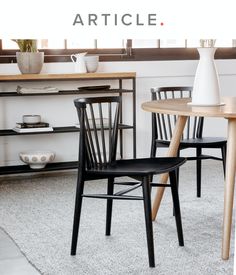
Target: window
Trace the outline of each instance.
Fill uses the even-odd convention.
[[[86,52],[89,54],[98,54],[101,61],[133,61],[156,60],[190,60],[199,58],[196,48],[200,46],[200,43],[198,39],[153,39],[146,40],[142,39],[125,40],[117,39],[113,40],[107,39],[88,39],[84,38],[83,40],[79,39],[69,39],[65,40],[61,39],[44,39],[38,40],[38,47],[39,51],[44,51],[45,55],[45,62],[66,62],[71,61],[70,56],[71,54],[79,52]],[[236,59],[236,40],[231,39],[225,40],[217,39],[215,45],[217,48],[215,59]],[[0,40],[0,63],[9,63],[16,62],[15,53],[18,50],[15,42],[11,40]]]
[[[127,56],[126,49],[127,40],[114,40],[107,39],[103,40],[93,39],[73,39],[75,40],[69,39],[65,40],[61,39],[38,39],[38,47],[39,51],[43,51],[45,54],[45,62],[66,62],[71,61],[70,56],[75,53],[82,52],[86,52],[89,54],[97,54],[100,56],[100,60],[106,61],[107,60],[123,60],[123,56]],[[15,54],[18,49],[17,45],[14,41],[10,40],[6,40],[2,39],[4,40],[0,40],[0,63],[9,63],[16,62]]]

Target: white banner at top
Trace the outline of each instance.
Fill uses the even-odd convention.
[[[137,1],[111,1],[105,0],[94,1],[64,0],[59,1],[53,0],[42,0],[38,1],[20,0],[10,0],[1,2],[0,17],[0,38],[75,38],[83,37],[92,38],[100,38],[105,37],[126,39],[129,38],[146,39],[157,38],[235,38],[236,30],[235,0],[219,0],[215,1],[211,0],[149,0],[137,2]]]

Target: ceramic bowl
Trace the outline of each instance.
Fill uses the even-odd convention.
[[[41,121],[41,116],[39,115],[23,115],[22,119],[23,121],[23,123],[29,124],[33,124],[40,123]]]
[[[41,169],[45,167],[47,163],[51,162],[53,161],[55,157],[55,153],[51,151],[24,151],[26,152],[21,152],[20,151],[19,156],[22,161],[30,166],[30,168],[35,169]]]
[[[96,55],[92,56],[93,55],[89,56],[85,56],[84,58],[87,70],[87,72],[92,73],[97,71],[99,62],[99,56],[94,56]]]

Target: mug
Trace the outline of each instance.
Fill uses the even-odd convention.
[[[86,73],[87,71],[85,63],[84,56],[87,54],[85,53],[79,53],[77,54],[73,54],[71,55],[71,59],[74,64],[74,71],[77,73]]]

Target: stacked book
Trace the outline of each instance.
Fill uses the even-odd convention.
[[[103,118],[103,126],[104,128],[108,128],[109,126],[109,119],[107,118]],[[94,120],[96,128],[101,128],[101,123],[100,118],[95,118],[95,122]],[[93,128],[93,123],[92,119],[88,119],[90,129],[91,128]],[[80,124],[78,123],[76,123],[75,126],[76,128],[80,128]]]
[[[41,122],[37,123],[16,123],[16,126],[12,129],[16,132],[21,133],[40,132],[52,132],[53,130],[53,129],[48,123],[44,122]]]
[[[50,86],[48,87],[38,88],[17,86],[17,89],[16,90],[18,94],[39,94],[43,93],[41,94],[50,93],[48,94],[53,93],[57,93],[60,91],[55,87],[50,87]]]

